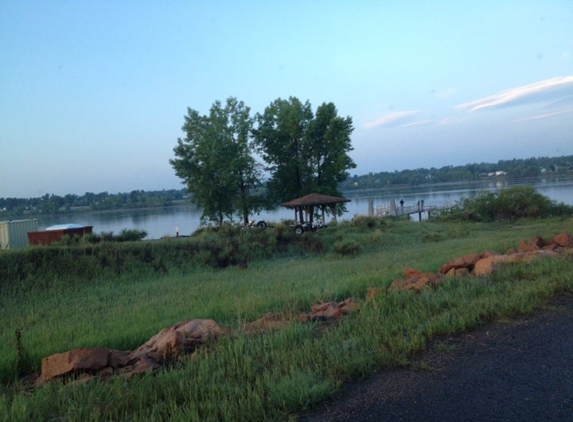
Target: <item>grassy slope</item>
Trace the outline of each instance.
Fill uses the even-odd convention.
[[[281,419],[333,393],[343,380],[365,375],[375,367],[407,364],[408,358],[423,346],[430,335],[470,329],[489,320],[529,311],[555,292],[573,291],[573,262],[572,258],[536,262],[526,267],[509,267],[485,281],[451,280],[435,290],[417,296],[404,293],[384,295],[334,326],[326,327],[296,324],[275,333],[252,337],[237,335],[224,339],[203,352],[196,360],[129,382],[118,379],[108,383],[50,385],[27,395],[5,386],[0,401],[0,418],[19,420],[38,420],[60,417],[71,420],[127,419],[132,420],[250,420]],[[548,238],[562,231],[573,232],[573,219],[496,224],[453,224],[393,222],[386,227],[361,230],[346,225],[314,233],[329,246],[351,238],[361,245],[361,251],[353,257],[340,257],[330,252],[318,257],[294,256],[252,263],[244,270],[233,266],[223,270],[200,269],[168,275],[144,275],[95,280],[89,283],[56,282],[43,291],[2,294],[0,305],[0,375],[4,383],[14,377],[15,348],[14,331],[22,327],[23,345],[31,366],[37,369],[42,357],[81,346],[133,349],[163,328],[188,318],[211,318],[231,330],[270,311],[301,312],[318,302],[343,299],[352,296],[364,299],[367,287],[387,286],[406,266],[432,272],[451,258],[488,249],[503,251],[518,244],[519,239],[539,235]]]

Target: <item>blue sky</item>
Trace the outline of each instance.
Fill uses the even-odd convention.
[[[534,0],[463,2],[443,1],[219,1],[3,0],[0,6],[0,197],[34,197],[48,193],[127,192],[137,189],[156,190],[183,187],[169,164],[188,106],[206,114],[213,102],[233,95],[250,107],[252,114],[263,111],[274,99],[293,96],[310,101],[314,109],[323,102],[335,102],[341,116],[352,116],[354,125],[352,157],[358,166],[351,174],[496,161],[504,159],[573,154],[573,2],[569,0]]]

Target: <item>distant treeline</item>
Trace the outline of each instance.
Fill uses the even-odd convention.
[[[468,164],[464,166],[447,166],[440,168],[406,170],[391,172],[370,173],[366,175],[350,177],[339,185],[340,191],[380,188],[395,186],[413,186],[428,184],[468,181],[475,181],[495,177],[520,178],[573,173],[573,156],[501,160],[495,163]],[[112,210],[170,206],[185,199],[187,192],[184,188],[158,191],[135,190],[129,193],[110,194],[106,192],[96,194],[87,191],[84,195],[69,194],[62,196],[48,194],[35,198],[0,198],[0,220],[14,217],[66,213],[82,210]]]
[[[573,172],[573,156],[563,156],[561,157],[546,157],[522,159],[501,160],[496,163],[469,164],[462,166],[447,166],[440,168],[424,168],[391,172],[370,173],[366,175],[350,177],[338,186],[341,191],[382,188],[394,186],[416,186],[426,184],[446,183],[466,181],[476,181],[494,177],[502,177],[515,179],[520,178],[535,177],[545,175],[552,175],[565,174]]]
[[[87,192],[83,195],[68,194],[64,196],[53,195],[47,194],[41,197],[33,198],[0,198],[0,220],[14,216],[27,216],[51,214],[70,213],[81,210],[103,210],[132,209],[154,207],[162,207],[171,205],[175,202],[183,200],[186,194],[186,189],[154,191],[135,190],[129,193],[108,194],[108,192],[96,193]]]

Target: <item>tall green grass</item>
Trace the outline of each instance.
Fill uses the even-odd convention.
[[[333,394],[345,380],[363,377],[375,368],[407,365],[411,357],[424,348],[428,337],[472,329],[496,319],[530,312],[555,294],[573,294],[573,258],[567,257],[533,262],[527,266],[508,266],[486,279],[450,279],[437,288],[414,296],[408,292],[385,293],[335,324],[303,324],[296,322],[282,330],[252,337],[234,330],[270,311],[292,314],[307,311],[313,303],[350,298],[365,299],[367,287],[387,287],[407,266],[433,272],[446,261],[463,254],[491,249],[501,252],[516,245],[520,239],[539,235],[548,238],[562,231],[573,231],[573,219],[523,221],[510,224],[450,224],[389,221],[382,226],[343,224],[286,241],[270,231],[264,234],[252,232],[246,236],[265,236],[273,246],[270,260],[263,254],[248,260],[248,265],[220,267],[212,261],[187,266],[174,250],[185,243],[167,244],[165,254],[153,253],[164,261],[167,271],[159,272],[151,267],[125,269],[88,277],[54,277],[42,284],[40,272],[21,281],[3,282],[0,303],[0,420],[284,420]],[[74,348],[94,346],[133,350],[161,329],[188,318],[212,318],[234,333],[203,349],[194,360],[183,360],[173,367],[128,381],[116,377],[108,382],[49,384],[29,393],[19,388],[15,331],[21,329],[26,365],[19,365],[27,371],[38,370],[42,357]],[[347,238],[362,246],[356,254],[340,255],[333,246]],[[216,233],[205,233],[203,241],[225,243]],[[115,250],[118,255],[131,245],[136,251],[147,246],[132,244]],[[274,247],[282,241],[282,254]],[[307,246],[315,252],[304,252]]]

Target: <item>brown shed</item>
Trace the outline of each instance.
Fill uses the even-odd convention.
[[[298,220],[301,225],[308,224],[309,222],[312,227],[313,220],[314,208],[317,207],[322,211],[322,221],[325,222],[325,209],[330,208],[332,212],[334,221],[336,221],[336,205],[343,203],[350,202],[350,199],[320,194],[316,193],[310,194],[282,204],[280,205],[284,207],[294,209],[295,213],[295,221]],[[304,213],[308,216],[308,222],[305,222]]]
[[[65,234],[71,237],[76,236],[82,237],[87,234],[91,234],[94,226],[83,226],[75,224],[62,224],[49,227],[44,231],[28,232],[28,240],[30,245],[48,245],[54,242],[60,241]]]

